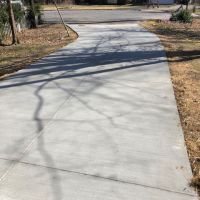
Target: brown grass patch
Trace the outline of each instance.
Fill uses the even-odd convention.
[[[200,192],[200,20],[196,19],[192,24],[185,24],[173,23],[166,21],[153,21],[143,22],[141,25],[152,32],[157,34],[161,40],[165,48],[170,68],[171,77],[173,84],[179,112],[184,133],[185,139],[186,144],[191,165],[194,177],[191,181],[191,185],[196,187]]]
[[[58,24],[56,25],[44,25],[40,26],[36,29],[27,29],[18,34],[18,37],[20,41],[20,45],[4,46],[0,46],[0,76],[1,78],[8,74],[12,73],[25,67],[29,64],[44,56],[49,54],[66,45],[74,41],[78,36],[70,29],[70,37],[67,37],[67,33],[62,24]],[[6,44],[10,44],[12,39],[7,37]]]

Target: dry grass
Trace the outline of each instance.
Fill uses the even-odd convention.
[[[19,39],[21,43],[19,45],[5,46],[0,46],[0,76],[1,78],[10,73],[12,73],[27,66],[27,65],[48,54],[66,45],[76,39],[76,34],[70,29],[70,37],[67,37],[67,33],[62,25],[43,25],[36,29],[27,29],[18,34]],[[9,44],[10,42],[10,38],[7,38],[6,43]]]
[[[192,24],[183,24],[160,21],[150,21],[142,23],[143,26],[152,32],[156,33],[160,38],[165,48],[167,55],[170,67],[171,76],[173,84],[178,107],[183,129],[187,148],[189,157],[193,172],[194,177],[191,181],[191,185],[195,186],[200,192],[200,20],[196,19]]]

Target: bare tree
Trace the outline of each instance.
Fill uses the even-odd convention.
[[[9,21],[11,27],[12,37],[12,44],[18,44],[19,42],[18,38],[17,37],[16,23],[15,22],[14,15],[12,7],[11,0],[7,0],[8,9]]]

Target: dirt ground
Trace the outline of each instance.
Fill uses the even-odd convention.
[[[192,169],[194,177],[191,181],[191,185],[195,187],[200,191],[200,19],[196,19],[192,24],[188,24],[174,23],[167,21],[150,21],[141,23],[141,25],[152,32],[157,34],[161,40],[165,48],[167,55],[174,89],[183,130],[184,132],[185,140]]]
[[[3,42],[8,45],[0,46],[0,78],[3,78],[9,74],[21,69],[25,67],[29,64],[44,56],[49,54],[66,45],[74,41],[77,37],[76,33],[69,29],[70,37],[67,37],[67,32],[64,27],[64,26],[60,24],[54,25],[44,25],[40,26],[36,29],[28,29],[24,30],[20,33],[18,33],[18,36],[20,43],[19,45],[9,45],[11,42],[10,36]]]

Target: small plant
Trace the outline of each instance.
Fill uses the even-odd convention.
[[[184,23],[191,23],[193,19],[193,18],[190,12],[187,10],[181,9],[183,10],[177,11],[179,12],[172,13],[172,15],[170,19],[170,21],[176,21]]]

